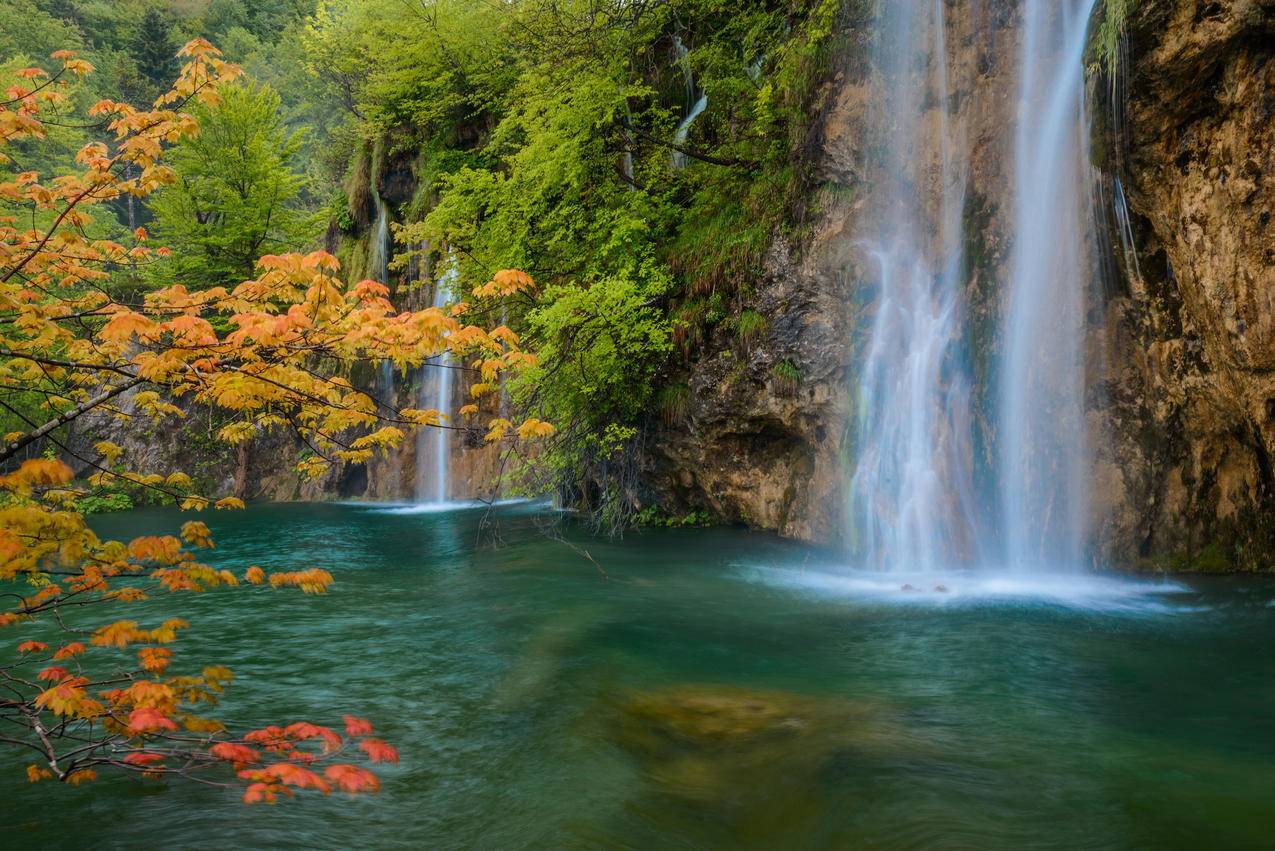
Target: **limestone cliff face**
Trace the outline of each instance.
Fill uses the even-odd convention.
[[[775,530],[786,536],[835,547],[847,543],[846,486],[855,455],[855,364],[860,361],[877,262],[863,243],[888,178],[872,173],[874,150],[885,144],[890,118],[870,54],[873,22],[870,14],[845,20],[847,50],[837,60],[818,100],[809,136],[796,155],[812,176],[811,220],[803,239],[776,238],[756,291],[755,309],[769,320],[765,339],[746,350],[719,330],[687,366],[690,408],[682,423],[654,425],[644,466],[650,498],[673,513],[704,508],[723,519]],[[1005,232],[1011,212],[1012,132],[1018,24],[1014,0],[992,0],[977,4],[949,4],[947,14],[947,64],[954,91],[924,104],[923,135],[909,154],[918,160],[915,179],[928,182],[922,194],[941,198],[942,150],[936,136],[948,130],[947,154],[969,164],[963,174],[968,326],[964,347],[981,353],[981,372],[997,345],[997,284],[1009,255]],[[980,447],[991,443],[985,401],[980,398],[974,418]],[[775,367],[785,361],[797,365],[801,375],[794,387],[777,378]]]
[[[1109,400],[1102,414],[1111,439],[1098,461],[1093,491],[1099,539],[1121,562],[1141,559],[1198,567],[1271,568],[1275,559],[1275,293],[1275,81],[1275,1],[1233,0],[1206,3],[1193,0],[1148,0],[1139,4],[1130,26],[1123,122],[1113,127],[1111,175],[1122,178],[1128,201],[1136,260],[1122,264],[1124,283],[1106,306],[1105,367],[1097,387]]]

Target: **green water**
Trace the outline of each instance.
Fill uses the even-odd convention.
[[[175,646],[182,659],[225,663],[238,673],[222,716],[244,725],[300,719],[336,724],[342,711],[366,715],[402,752],[377,797],[309,797],[270,807],[245,807],[233,794],[190,784],[157,785],[116,778],[77,788],[26,785],[18,755],[0,775],[4,848],[159,847],[669,848],[1226,847],[1269,845],[1275,822],[1275,584],[1255,579],[1196,581],[1174,587],[1074,578],[1043,586],[1015,581],[945,580],[946,594],[922,577],[908,593],[891,577],[847,575],[818,554],[762,535],[716,530],[649,531],[615,543],[570,535],[606,572],[543,532],[560,516],[517,507],[502,510],[496,530],[481,530],[483,511],[397,515],[369,507],[297,505],[212,515],[218,565],[328,566],[338,581],[326,598],[249,588],[140,603],[143,620],[178,608],[194,625]],[[101,531],[118,536],[176,526],[175,513],[137,512],[100,519]]]

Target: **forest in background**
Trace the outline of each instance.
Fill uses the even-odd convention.
[[[113,226],[122,234],[142,225],[172,254],[112,283],[139,292],[177,282],[195,290],[249,279],[258,256],[325,246],[338,255],[350,282],[374,276],[371,241],[378,197],[387,202],[397,249],[391,278],[414,283],[404,270],[458,267],[457,300],[500,268],[524,268],[541,285],[536,295],[502,303],[501,316],[549,366],[528,370],[508,387],[521,413],[559,424],[559,433],[522,478],[526,489],[571,491],[582,478],[619,462],[651,416],[674,424],[685,414],[689,392],[682,368],[715,327],[727,330],[743,348],[764,334],[767,320],[749,302],[765,254],[775,236],[800,234],[814,186],[800,155],[813,125],[815,88],[831,53],[841,2],[822,0],[753,3],[742,0],[527,0],[515,3],[438,0],[87,2],[79,0],[0,0],[0,52],[6,71],[44,61],[55,49],[75,48],[98,69],[75,95],[84,105],[106,98],[147,105],[176,69],[175,48],[190,37],[205,36],[245,70],[245,78],[218,106],[197,111],[203,133],[174,147],[167,158],[180,180],[145,201],[117,201]],[[35,156],[69,159],[94,130],[64,127]],[[5,168],[51,172],[57,162],[15,162]],[[784,381],[800,381],[800,370],[785,361]],[[614,494],[601,494],[601,505],[623,511]]]

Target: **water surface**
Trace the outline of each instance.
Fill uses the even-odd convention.
[[[0,847],[33,847],[826,848],[1219,847],[1267,844],[1275,825],[1275,660],[1275,585],[1254,578],[1147,584],[1111,577],[1029,584],[1013,577],[899,577],[846,572],[817,553],[758,534],[727,530],[647,531],[613,543],[569,533],[576,549],[555,540],[563,516],[525,505],[502,507],[494,530],[482,508],[410,513],[371,506],[295,505],[208,516],[219,543],[212,560],[227,568],[327,566],[337,581],[325,598],[253,588],[160,598],[136,609],[144,622],[179,609],[193,624],[175,648],[190,664],[225,663],[238,673],[222,716],[244,725],[301,719],[337,724],[343,711],[369,716],[402,753],[377,797],[309,797],[271,807],[244,807],[233,794],[180,782],[164,786],[115,778],[77,789],[27,785],[16,754],[0,774],[5,811]],[[101,530],[119,537],[176,525],[182,517],[160,510],[100,518]]]

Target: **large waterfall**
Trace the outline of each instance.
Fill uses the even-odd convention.
[[[907,0],[882,4],[873,54],[879,78],[874,99],[877,155],[869,170],[875,183],[873,225],[862,246],[876,287],[875,311],[861,365],[856,469],[851,485],[855,545],[868,566],[927,572],[970,557],[976,542],[971,468],[970,384],[960,343],[963,307],[961,216],[968,166],[962,126],[952,124],[945,105],[951,85],[947,63],[945,8],[944,0]]]
[[[1086,538],[1086,449],[1084,323],[1090,192],[1086,123],[1084,119],[1082,61],[1093,0],[1024,0],[1019,96],[1016,117],[1014,239],[1005,317],[999,416],[1001,528],[1008,565],[1019,568],[1074,567],[1081,563]]]
[[[992,165],[1013,179],[1004,216],[1011,256],[996,280],[1000,332],[973,344],[968,221],[974,153],[966,101],[984,82],[967,46],[991,50],[993,23],[978,0],[897,0],[877,6],[870,101],[871,137],[865,170],[871,185],[858,248],[869,294],[861,317],[854,471],[850,483],[851,543],[858,560],[867,567],[919,574],[983,564],[1020,569],[1081,563],[1085,537],[1084,296],[1088,279],[1085,241],[1088,195],[1081,53],[1093,0],[1023,0],[1016,64],[1017,108],[1002,146],[983,144],[980,156],[1014,160]],[[973,368],[979,357],[992,368]]]

